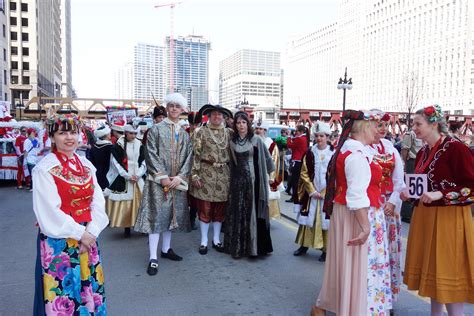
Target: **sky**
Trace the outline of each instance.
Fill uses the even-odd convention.
[[[174,36],[201,35],[211,41],[209,89],[215,92],[218,88],[218,72],[219,62],[240,49],[255,49],[281,52],[283,57],[285,46],[290,36],[316,30],[336,21],[337,0],[239,0],[183,0],[174,10]],[[73,84],[80,98],[114,98],[114,72],[127,62],[132,62],[133,48],[138,42],[165,46],[165,37],[170,34],[170,9],[167,7],[155,9],[154,5],[180,2],[171,0],[71,0]]]

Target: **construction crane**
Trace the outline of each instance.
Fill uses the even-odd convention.
[[[174,92],[174,38],[173,34],[174,22],[174,8],[178,5],[182,3],[183,2],[176,2],[172,3],[155,5],[154,8],[170,7],[170,37],[169,58],[169,86],[170,92]]]

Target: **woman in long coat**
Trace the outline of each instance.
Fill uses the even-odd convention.
[[[233,258],[239,258],[243,256],[252,256],[265,255],[273,251],[270,234],[269,205],[268,199],[269,193],[269,175],[275,168],[272,158],[261,137],[254,135],[248,116],[245,112],[237,112],[234,118],[234,137],[230,144],[233,164],[231,170],[230,199],[228,211],[226,217],[226,229],[224,239],[225,252],[231,254]]]

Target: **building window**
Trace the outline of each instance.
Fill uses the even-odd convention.
[[[4,70],[4,83],[7,84],[7,72],[8,71]]]
[[[15,26],[17,25],[17,18],[15,17],[10,17],[10,25]]]
[[[12,46],[11,49],[11,55],[18,55],[18,47],[16,47]]]
[[[6,35],[6,26],[7,25],[3,24],[3,36],[5,39]]]
[[[11,76],[11,83],[14,84],[18,84],[18,76]]]
[[[7,59],[7,54],[6,49],[3,49],[3,58],[5,62]]]
[[[17,36],[17,32],[11,32],[10,38],[11,37],[10,39],[16,41],[18,39]]]
[[[30,84],[30,77],[26,76],[23,76],[22,79],[22,83],[25,84]]]
[[[12,70],[17,70],[18,68],[18,63],[17,61],[13,61],[12,60],[11,65]]]
[[[28,12],[28,4],[26,3],[21,3],[21,11],[24,12]]]
[[[29,34],[27,33],[22,33],[22,41],[27,42],[29,39]]]
[[[22,50],[22,55],[25,56],[29,56],[29,48],[27,47],[23,47]]]
[[[10,10],[12,11],[16,11],[17,7],[17,6],[16,2],[10,2]]]
[[[22,18],[22,25],[23,27],[27,27],[28,25],[28,18]]]
[[[22,65],[23,70],[29,70],[29,62],[23,62]]]

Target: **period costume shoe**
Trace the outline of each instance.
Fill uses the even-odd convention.
[[[285,202],[289,203],[293,203],[293,200],[291,199],[287,199],[289,200],[285,200]]]
[[[199,253],[202,255],[206,255],[208,251],[207,246],[201,245],[199,248]]]
[[[213,244],[215,243],[213,241],[212,246],[217,252],[223,253],[224,251],[224,245],[223,247],[222,243]]]
[[[318,260],[320,262],[325,262],[326,260],[326,252],[322,252],[322,253]]]
[[[183,258],[174,253],[174,251],[170,248],[167,253],[161,252],[161,257],[169,259],[173,261],[181,261]]]
[[[300,248],[299,248],[295,251],[294,251],[293,255],[296,256],[301,256],[306,254],[308,250],[308,247],[301,246]]]
[[[150,260],[147,270],[147,274],[151,276],[156,275],[158,271],[158,261],[155,259],[151,259],[153,260]]]
[[[130,238],[131,236],[131,229],[129,228],[125,228],[124,231],[124,238]]]
[[[19,190],[23,189],[23,186],[17,186],[18,191]]]

